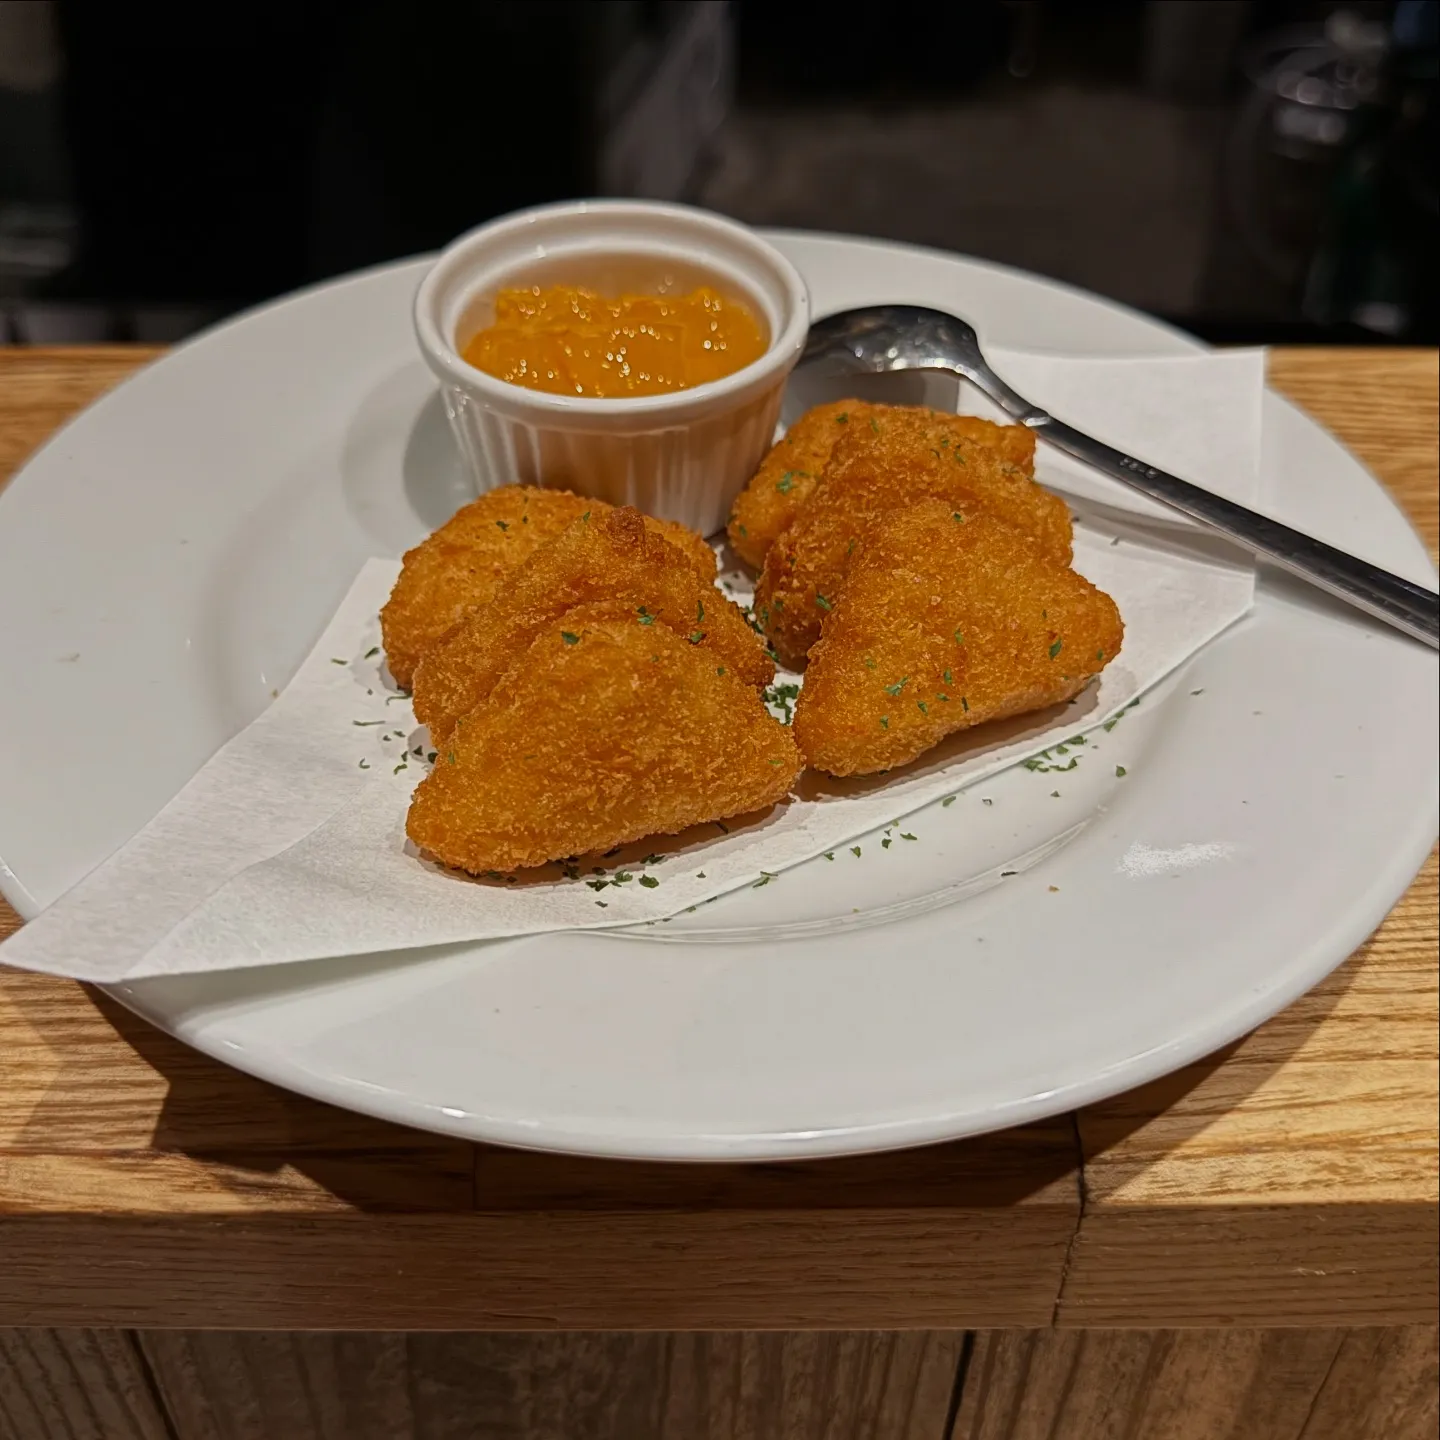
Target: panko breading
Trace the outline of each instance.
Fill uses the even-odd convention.
[[[597,518],[614,507],[564,490],[510,486],[488,492],[459,510],[449,521],[404,556],[402,571],[381,616],[383,644],[391,674],[399,685],[408,689],[421,656],[471,610],[490,601],[504,578],[538,548],[587,511]],[[714,580],[716,556],[704,539],[676,523],[647,519],[646,524],[687,554],[703,579]]]
[[[1067,505],[1032,480],[1034,435],[1024,427],[996,426],[974,418],[898,407],[872,413],[861,426],[836,444],[823,477],[791,525],[770,548],[756,589],[755,614],[783,661],[798,666],[818,638],[824,617],[837,596],[855,546],[871,521],[883,512],[934,498],[967,512],[984,511],[1031,535],[1042,550],[1060,564],[1069,564],[1073,528]]]
[[[802,414],[767,454],[756,473],[734,502],[727,530],[731,547],[745,562],[758,569],[763,563],[766,551],[793,520],[819,480],[837,441],[847,433],[847,425],[861,425],[881,407],[851,399],[815,407]]]
[[[1119,652],[1124,634],[1121,618],[1112,598],[1037,546],[1034,538],[983,512],[963,514],[944,502],[928,501],[881,516],[863,538],[819,643],[814,646],[793,720],[797,739],[811,766],[836,776],[867,774],[905,764],[957,730],[1038,709],[1073,698]]]
[[[438,860],[473,873],[508,872],[762,809],[783,799],[804,765],[791,733],[768,713],[757,691],[730,672],[713,650],[691,644],[662,625],[641,626],[628,614],[604,619],[606,607],[587,606],[543,627],[478,708],[466,715],[440,750],[433,770],[414,793],[406,828],[411,840]]]
[[[609,510],[580,517],[551,543],[537,550],[511,574],[489,604],[473,611],[424,657],[414,675],[414,711],[438,745],[460,718],[485,699],[499,677],[543,628],[579,604],[610,603],[628,609],[638,629],[668,629],[682,636],[712,663],[747,685],[761,688],[774,678],[773,662],[739,610],[713,584],[699,578],[689,557],[653,532],[635,509]]]

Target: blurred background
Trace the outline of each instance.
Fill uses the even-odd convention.
[[[340,272],[436,248],[471,225],[519,206],[586,193],[689,200],[758,224],[861,233],[952,249],[1050,275],[1154,313],[1213,342],[1436,343],[1436,0],[1343,4],[1216,0],[877,0],[853,6],[762,0],[266,0],[219,8],[89,0],[0,0],[0,344],[174,340],[239,308]]]

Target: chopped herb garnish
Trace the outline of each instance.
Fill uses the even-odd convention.
[[[963,696],[961,698],[962,710],[968,714],[969,708],[967,697]]]
[[[716,668],[716,672],[717,676],[722,676],[726,674],[726,670],[725,667],[721,666]]]
[[[880,429],[879,425],[875,419],[871,417],[869,422],[872,432],[878,434]]]
[[[861,846],[858,845],[850,847],[852,855],[858,858],[862,856],[862,850]]]
[[[653,876],[643,875],[639,878],[639,884],[643,887],[650,889],[656,888],[661,882]]]
[[[911,833],[905,832],[901,832],[900,838],[909,841],[915,841],[918,837]]]
[[[898,682],[884,687],[886,693],[892,696],[900,694],[904,687],[908,682],[908,675],[901,678]]]
[[[597,900],[593,903],[601,908],[608,908],[608,902]]]
[[[454,765],[456,762],[455,752],[451,750],[447,752],[447,759],[448,763]]]
[[[580,516],[582,524],[589,521],[591,512],[587,511]]]
[[[380,651],[379,645],[370,647],[362,658],[369,659],[377,655]]]
[[[953,637],[957,645],[963,646],[965,642],[962,632],[957,628],[953,633]]]
[[[786,471],[782,476],[780,480],[776,482],[775,489],[782,494],[788,494],[793,488],[793,477],[798,472],[790,471]]]
[[[1057,638],[1049,647],[1049,656],[1052,660],[1056,658],[1063,647],[1063,639]]]
[[[834,861],[834,852],[832,851],[824,852],[823,858],[824,858],[828,861]]]
[[[871,657],[867,656],[863,658],[863,663],[867,669],[874,670],[876,667],[876,661]]]
[[[697,607],[696,624],[703,622],[705,613],[703,600],[697,600]]]
[[[338,666],[343,666],[349,663],[346,659],[332,658],[331,663]]]
[[[1060,798],[1060,792],[1057,790],[1051,792],[1051,798]]]
[[[371,768],[367,759],[361,759],[358,763],[358,768],[365,769]]]
[[[949,670],[944,671],[942,676],[944,683],[948,685],[953,683],[952,672]]]
[[[1013,870],[1002,870],[1000,873],[1001,878],[1007,878],[1015,876],[1018,872],[1012,869]]]
[[[965,519],[964,515],[957,511],[952,511],[952,520],[960,523],[964,523]]]
[[[687,640],[693,645],[702,642],[705,638],[705,632],[696,630],[690,633]]]
[[[892,843],[891,839],[888,835],[881,840],[882,848],[889,849]]]
[[[1077,735],[1064,742],[1069,746],[1083,746],[1087,744],[1087,738],[1083,735]]]
[[[566,645],[574,645],[580,642],[580,636],[572,632],[562,631],[561,638]]]
[[[835,423],[842,425],[848,423],[849,417],[848,412],[842,413],[836,417]]]
[[[598,880],[591,879],[585,881],[586,885],[593,890],[597,892],[607,887],[610,882],[604,879]]]
[[[402,761],[394,767],[392,774],[397,774],[401,771],[408,768],[406,762]]]
[[[832,602],[825,596],[817,592],[815,598],[816,605],[827,613],[833,609]]]
[[[508,531],[509,526],[507,522],[503,520],[495,520],[495,525],[503,531]]]
[[[707,878],[705,872],[696,872],[696,878]]]
[[[395,694],[386,697],[385,703],[387,704],[399,701],[407,701],[410,697],[404,694]]]
[[[1105,652],[1103,648],[1097,650],[1095,659],[1098,661],[1104,661]]]
[[[981,804],[988,807],[993,806],[993,799],[989,798],[982,798]]]
[[[381,720],[353,720],[352,725],[362,728],[382,725],[388,722]]]
[[[917,707],[921,712],[923,714],[928,714],[928,708],[925,702],[921,701],[917,701]]]
[[[955,802],[957,798],[955,795],[951,795],[942,799],[942,808],[947,808]]]
[[[888,730],[889,724],[888,716],[881,716],[879,720],[880,727],[883,729]]]
[[[1191,696],[1198,696],[1204,693],[1204,687],[1190,691]]]
[[[1124,766],[1117,765],[1115,768],[1115,774],[1117,778],[1124,778],[1128,772]]]
[[[752,886],[752,888],[761,888],[770,883],[776,876],[771,873],[762,871],[760,877]]]

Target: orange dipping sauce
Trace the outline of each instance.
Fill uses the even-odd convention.
[[[704,285],[687,294],[655,295],[627,294],[611,298],[583,288],[561,285],[501,290],[495,301],[495,322],[475,335],[462,350],[464,360],[479,370],[510,383],[545,392],[591,398],[648,396],[691,388],[724,377],[754,362],[765,353],[769,341],[761,322],[747,307]]]

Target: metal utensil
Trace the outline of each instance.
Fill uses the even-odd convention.
[[[968,379],[1012,417],[1050,443],[1129,486],[1223,534],[1288,571],[1435,648],[1440,648],[1440,596],[1430,591],[1095,440],[1026,401],[989,367],[972,325],[947,313],[922,307],[892,305],[848,310],[813,323],[799,365],[815,364],[838,371],[869,374],[908,370],[949,372]]]

